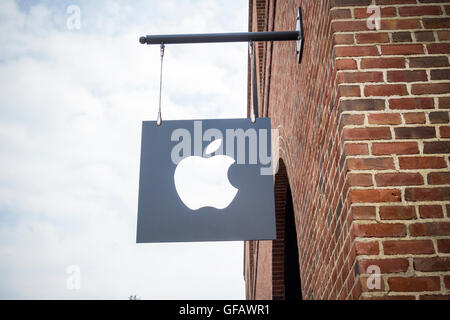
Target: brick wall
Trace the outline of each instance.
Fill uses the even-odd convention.
[[[450,211],[449,164],[450,142],[448,133],[449,119],[450,68],[449,64],[450,42],[450,2],[435,0],[392,0],[360,1],[336,0],[331,13],[333,17],[332,30],[334,37],[338,86],[342,92],[340,103],[344,128],[342,137],[347,152],[348,180],[351,188],[348,198],[352,204],[351,211],[354,221],[353,226],[363,298],[449,298],[450,252]],[[378,265],[382,273],[381,289],[368,290],[366,272],[369,265]],[[367,29],[367,4],[377,4],[381,10],[380,30]]]
[[[290,185],[294,204],[303,299],[450,298],[450,129],[448,112],[450,108],[450,1],[428,0],[277,0],[250,0],[250,29],[254,31],[294,30],[296,7],[302,6],[305,38],[302,64],[296,63],[295,42],[268,43],[258,47],[259,97],[261,115],[271,117],[272,127],[280,130],[280,156],[285,167],[275,178],[277,223],[283,223],[283,182]],[[245,244],[245,275],[248,298],[283,298],[282,261],[283,236],[276,241],[250,241]],[[368,29],[368,5],[377,5],[381,13],[380,30]],[[369,266],[377,266],[381,272],[380,287],[372,288],[373,277],[367,270]]]

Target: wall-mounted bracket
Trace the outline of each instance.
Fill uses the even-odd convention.
[[[296,19],[296,30],[294,31],[253,32],[231,33],[188,34],[162,35],[152,35],[142,36],[139,40],[141,44],[149,44],[147,45],[155,44],[160,45],[161,43],[166,44],[200,43],[225,42],[274,41],[296,41],[297,43],[296,49],[297,59],[300,64],[302,54],[303,38],[303,28],[302,23],[301,8],[298,8],[298,11]]]
[[[297,55],[298,63],[302,62],[301,61],[303,45],[304,36],[303,35],[303,23],[302,19],[301,8],[299,7],[297,12],[296,25],[296,31],[298,32],[297,47]]]

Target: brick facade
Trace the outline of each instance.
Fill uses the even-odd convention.
[[[257,43],[259,115],[271,118],[273,128],[278,128],[280,137],[280,168],[274,180],[278,239],[274,241],[246,241],[244,273],[247,299],[285,299],[285,248],[286,192],[291,189],[297,239],[302,298],[308,299],[450,299],[450,119],[450,0],[250,0],[249,27],[251,31],[295,30],[296,8],[302,7],[305,40],[301,65],[296,62],[295,42]],[[369,5],[376,5],[382,12],[378,30],[369,29],[368,22],[374,11],[368,11]],[[376,266],[381,272],[380,285],[371,286],[374,282],[371,266]]]

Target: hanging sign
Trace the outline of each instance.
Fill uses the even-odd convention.
[[[271,240],[276,238],[275,224],[273,166],[271,152],[271,131],[269,118],[257,118],[253,124],[249,119],[226,119],[163,121],[160,126],[154,121],[143,121],[140,172],[137,232],[137,242],[175,242],[237,240]]]

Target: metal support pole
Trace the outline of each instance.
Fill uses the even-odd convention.
[[[303,33],[301,8],[298,8],[296,20],[296,30],[294,31],[253,32],[229,33],[190,34],[181,34],[159,35],[149,35],[140,37],[139,40],[141,44],[155,45],[160,45],[161,43],[168,44],[204,43],[225,42],[235,42],[278,41],[296,41],[297,45],[296,50],[298,62],[300,63],[303,41]]]
[[[199,34],[186,34],[164,35],[148,35],[140,38],[140,44],[171,44],[196,43],[228,42],[270,41],[295,41],[300,40],[301,34],[297,31],[277,31],[275,32],[253,32],[231,33],[221,33]]]

